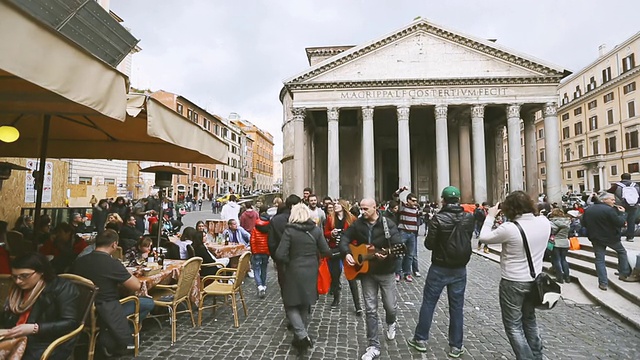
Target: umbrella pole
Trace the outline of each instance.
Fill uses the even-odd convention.
[[[34,219],[34,235],[39,230],[40,226],[43,192],[46,164],[46,158],[48,146],[50,123],[51,115],[45,113],[44,117],[41,143],[39,164],[38,173],[39,175],[36,179],[35,189],[36,187],[36,199]]]
[[[159,188],[158,196],[160,204],[159,215],[158,224],[157,245],[156,251],[157,249],[159,252],[161,236],[163,228],[163,215],[162,192],[163,188]]]

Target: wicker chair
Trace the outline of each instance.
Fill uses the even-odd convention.
[[[88,351],[88,360],[93,360],[95,353],[95,349],[98,335],[100,330],[97,324],[97,313],[94,305],[92,304],[87,325],[84,329],[89,338]],[[131,322],[133,326],[134,348],[134,356],[138,356],[139,350],[139,334],[140,330],[139,311],[139,299],[135,296],[129,296],[120,300],[121,305],[122,304],[133,301],[135,305],[135,309],[134,313],[128,316],[127,320]],[[82,281],[93,284],[90,280],[74,274],[61,274],[58,276],[68,279],[77,283]]]
[[[19,232],[15,231],[7,231],[6,238],[9,249],[10,256],[14,258],[29,253],[33,251],[33,245],[31,241],[25,240],[23,234]]]
[[[202,258],[198,257],[193,257],[185,262],[178,278],[177,284],[173,285],[157,285],[149,291],[150,295],[154,298],[154,302],[156,306],[167,308],[169,312],[171,328],[171,347],[176,342],[177,313],[189,312],[194,328],[196,325],[193,314],[192,305],[190,299],[190,292],[194,283],[199,275],[200,266],[202,262]],[[186,301],[187,310],[177,311],[177,306]],[[159,316],[153,316],[154,319]]]
[[[52,342],[46,349],[42,355],[41,360],[47,360],[52,354],[56,347],[69,341],[81,333],[85,327],[85,323],[87,322],[87,318],[94,306],[94,301],[98,288],[90,280],[76,275],[66,276],[64,274],[60,276],[73,282],[77,286],[80,293],[78,306],[80,313],[82,316],[79,326],[75,329]]]
[[[202,321],[202,311],[207,308],[212,308],[214,316],[217,306],[223,306],[216,303],[216,296],[224,296],[225,300],[224,304],[226,304],[227,296],[231,297],[231,302],[234,318],[234,324],[236,328],[239,326],[236,294],[239,294],[246,318],[248,314],[246,305],[242,290],[242,284],[250,268],[250,252],[245,252],[239,259],[238,268],[223,268],[219,270],[216,275],[205,276],[201,281],[201,292],[198,317],[198,324],[201,325]],[[204,305],[205,298],[209,296],[213,296],[213,304],[208,306]],[[224,273],[230,273],[234,275],[220,275]]]
[[[12,283],[11,276],[8,274],[0,274],[0,304],[4,304],[6,300],[8,297],[10,288],[13,282]]]

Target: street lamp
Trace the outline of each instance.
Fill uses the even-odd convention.
[[[172,183],[172,175],[187,175],[182,170],[168,166],[153,166],[143,169],[139,170],[142,172],[151,173],[155,173],[155,186],[159,188],[159,198],[160,204],[158,224],[157,244],[157,248],[161,247],[160,246],[160,241],[163,227],[163,214],[162,197],[164,189],[170,187]]]

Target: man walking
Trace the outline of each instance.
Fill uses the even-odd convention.
[[[397,225],[401,235],[401,237],[407,248],[406,254],[402,260],[397,262],[395,281],[399,281],[403,274],[406,282],[413,282],[413,275],[420,277],[417,258],[417,241],[419,214],[419,210],[417,198],[414,194],[410,193],[406,197],[405,201],[400,200],[398,214],[398,221]],[[394,193],[394,197],[398,196],[400,192],[409,190],[405,187],[399,189]]]
[[[366,317],[366,333],[368,340],[368,347],[360,359],[365,360],[372,360],[380,355],[380,342],[378,336],[378,290],[382,292],[382,301],[386,316],[385,320],[387,325],[386,338],[392,341],[396,336],[396,323],[397,303],[396,284],[394,276],[395,268],[395,255],[382,253],[381,249],[387,249],[396,244],[401,244],[402,240],[395,224],[378,213],[375,200],[371,199],[363,199],[360,204],[362,215],[350,226],[342,234],[339,245],[340,252],[345,256],[346,263],[350,266],[356,265],[349,244],[361,245],[366,244],[375,250],[375,256],[369,263],[369,271],[359,276],[363,292]]]
[[[614,194],[616,199],[616,204],[623,206],[625,210],[627,227],[625,233],[626,237],[626,241],[632,242],[634,241],[635,227],[638,205],[640,197],[640,186],[636,183],[631,181],[631,176],[628,172],[621,175],[621,181],[613,184],[607,192]]]
[[[317,226],[323,229],[326,218],[326,214],[322,209],[318,207],[318,202],[317,197],[314,193],[308,196],[308,203],[310,218],[315,222]]]
[[[621,229],[625,222],[626,217],[625,208],[619,205],[615,205],[616,200],[614,195],[610,193],[605,193],[599,196],[600,203],[588,207],[582,217],[581,224],[586,227],[589,239],[592,243],[595,256],[595,265],[600,289],[606,291],[608,287],[608,280],[605,262],[605,255],[607,246],[617,252],[618,259],[618,265],[619,279],[623,281],[636,281],[635,276],[630,276],[632,271],[629,264],[626,250],[621,241]]]
[[[427,352],[427,342],[435,308],[444,287],[447,287],[449,307],[449,343],[450,349],[448,356],[458,358],[465,352],[463,345],[463,314],[464,296],[467,278],[466,267],[471,255],[471,241],[474,229],[474,219],[472,214],[465,212],[459,203],[460,199],[460,192],[456,187],[450,186],[442,190],[442,198],[443,208],[429,222],[428,236],[425,240],[425,246],[432,251],[431,265],[426,278],[419,318],[413,339],[407,340],[408,345],[421,352]]]
[[[229,200],[222,208],[221,212],[221,216],[222,220],[229,220],[233,219],[239,221],[239,217],[240,207],[237,203],[237,197],[234,195],[230,195]]]

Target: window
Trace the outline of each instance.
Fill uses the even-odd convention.
[[[177,103],[177,109],[176,109],[179,114],[182,115],[183,113],[183,105],[179,103]]]
[[[631,173],[635,173],[640,172],[640,167],[638,162],[634,163],[628,164],[628,172]]]
[[[634,68],[635,66],[634,54],[632,54],[622,59],[623,71],[624,72],[628,71]]]
[[[543,139],[544,137],[544,128],[540,128],[538,131],[538,139]]]
[[[583,131],[582,126],[582,122],[578,122],[574,124],[574,132],[576,136],[579,135],[581,135]]]
[[[191,120],[193,116],[193,111],[192,109],[188,109],[187,112],[187,118]]]
[[[592,151],[593,155],[598,155],[599,153],[599,142],[598,140],[594,140],[592,143]]]
[[[614,122],[613,109],[608,109],[607,112],[607,123],[608,125],[612,125]]]
[[[607,153],[611,153],[616,152],[616,136],[614,135],[610,135],[605,138],[605,152]]]
[[[562,100],[562,105],[563,105],[569,102],[569,98],[566,92],[565,94],[564,92]]]
[[[566,162],[572,161],[571,160],[571,151],[569,147],[566,147],[564,150],[564,157]]]
[[[607,67],[607,68],[602,70],[602,75],[603,83],[605,83],[611,80],[611,67]]]
[[[79,179],[79,184],[90,185],[92,184],[92,178],[90,177],[86,177],[80,176]]]
[[[581,143],[577,145],[578,157],[579,158],[583,158],[584,156],[584,145],[585,144]]]
[[[603,99],[604,101],[604,103],[606,103],[614,100],[614,96],[613,92],[611,92],[609,93],[604,95]]]
[[[195,123],[198,123],[198,112],[197,114],[194,110],[193,115],[192,121]]]
[[[626,94],[628,93],[636,90],[636,85],[635,81],[628,84],[623,87],[623,93]]]
[[[565,121],[563,120],[568,120],[569,118],[569,113],[566,113],[562,115],[562,120]]]
[[[115,185],[116,182],[114,178],[105,178],[104,180],[104,184],[107,185]]]
[[[640,147],[639,146],[639,133],[637,129],[634,129],[627,132],[626,131],[625,138],[625,143],[626,149],[631,149]]]
[[[196,171],[196,167],[194,167],[196,166],[192,167],[192,176],[195,176],[197,172]]]
[[[581,91],[580,86],[576,86],[576,88],[574,92],[573,97],[575,99],[579,98],[582,94]]]
[[[588,107],[589,110],[593,109],[597,107],[597,100],[592,100],[594,101],[589,102],[587,107]]]
[[[627,103],[628,109],[628,117],[631,118],[636,116],[635,109],[635,102],[633,101],[631,101]]]
[[[541,149],[539,153],[539,158],[540,160],[538,161],[543,162],[545,161],[545,149]]]
[[[610,168],[610,172],[613,176],[617,175],[617,165],[612,165]]]
[[[540,173],[541,175],[545,175],[546,173],[546,169],[545,167],[541,167],[540,169]]]
[[[237,139],[236,134],[233,133],[231,136],[232,141],[234,141],[234,143]]]
[[[566,179],[571,179],[572,177],[572,173],[571,171],[567,171],[566,174]]]
[[[567,126],[562,129],[563,139],[568,139],[570,136],[570,130],[569,126]]]
[[[597,117],[598,116],[593,116],[589,118],[589,130],[595,130],[598,128]]]
[[[596,88],[596,84],[595,77],[591,77],[590,80],[589,84],[587,84],[587,92],[588,92],[595,89]]]
[[[211,131],[211,121],[205,119],[204,122],[204,127],[207,131]]]
[[[579,107],[575,109],[574,110],[574,116],[580,115],[582,113],[582,109],[583,108]]]
[[[580,178],[584,178],[584,175],[585,171],[583,170],[577,170],[577,177]]]

